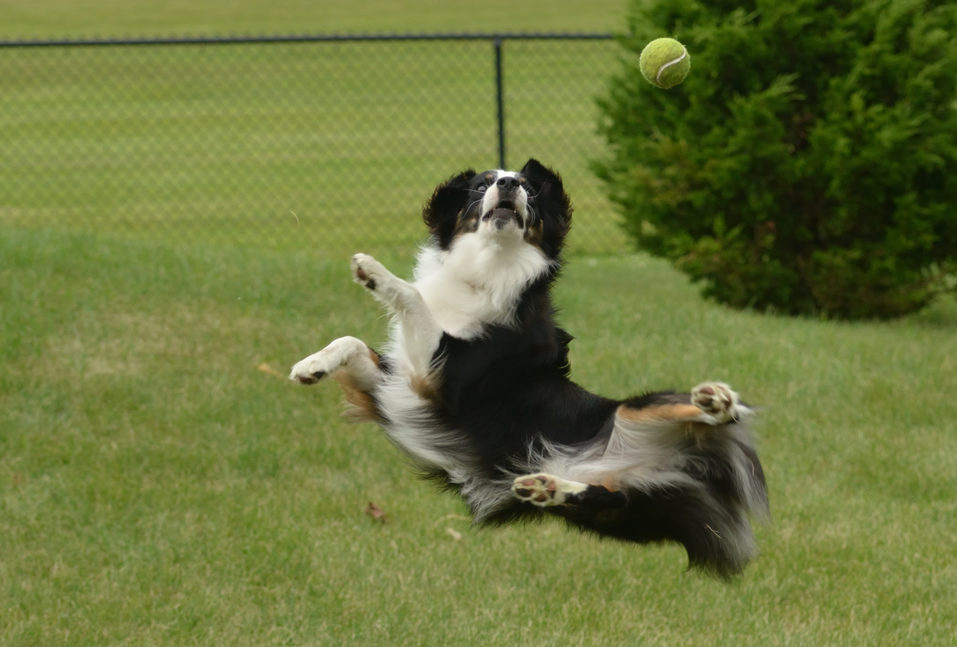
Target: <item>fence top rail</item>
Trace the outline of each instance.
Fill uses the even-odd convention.
[[[77,47],[132,46],[200,45],[221,45],[287,43],[359,42],[368,41],[490,41],[499,42],[509,40],[610,40],[616,37],[611,33],[565,33],[529,32],[491,33],[414,33],[352,34],[315,34],[243,35],[206,36],[200,35],[149,37],[114,37],[23,39],[0,39],[0,48],[35,47]]]

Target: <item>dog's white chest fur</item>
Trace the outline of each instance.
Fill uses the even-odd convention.
[[[470,339],[478,337],[486,325],[509,325],[514,319],[516,305],[522,292],[530,283],[544,274],[551,266],[538,249],[514,238],[493,239],[485,236],[469,236],[458,239],[449,251],[429,247],[420,252],[413,285],[420,293],[429,310],[444,332],[459,338]]]

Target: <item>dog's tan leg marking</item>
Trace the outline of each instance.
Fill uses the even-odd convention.
[[[616,472],[609,474],[602,478],[599,484],[602,487],[611,492],[617,492],[620,488],[620,484],[618,476],[619,472]]]
[[[347,402],[352,405],[345,413],[348,418],[358,421],[381,422],[382,419],[373,397],[368,391],[362,389],[356,382],[352,375],[345,371],[339,371],[330,375],[341,387]]]
[[[345,415],[357,420],[376,422],[381,422],[382,419],[374,399],[371,394],[356,383],[352,376],[342,371],[332,376],[341,386],[348,402],[354,406]],[[380,355],[369,347],[368,352],[371,361],[377,368],[380,364]]]
[[[439,400],[439,391],[433,374],[429,374],[424,376],[414,375],[410,377],[410,383],[413,390],[419,397],[425,400]]]
[[[645,407],[638,409],[632,408],[625,405],[620,406],[616,414],[618,418],[631,422],[695,421],[701,417],[702,409],[690,404],[667,404]]]

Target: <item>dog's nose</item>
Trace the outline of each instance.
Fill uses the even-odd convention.
[[[513,191],[519,186],[519,182],[516,178],[509,176],[503,176],[497,180],[496,184],[500,191],[509,192]]]

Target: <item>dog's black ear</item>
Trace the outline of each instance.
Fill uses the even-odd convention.
[[[423,211],[423,218],[432,235],[436,237],[443,248],[447,247],[454,232],[459,214],[469,201],[470,181],[476,174],[474,170],[470,169],[452,177],[436,189]]]
[[[543,221],[543,245],[547,246],[546,252],[557,256],[571,225],[572,210],[569,198],[565,192],[560,176],[534,159],[529,159],[520,172],[530,185],[536,211]]]
[[[556,216],[563,216],[570,219],[569,199],[564,190],[563,183],[559,175],[536,160],[530,158],[520,172],[532,187],[536,200],[540,207],[544,205]]]
[[[548,181],[559,182],[557,183],[562,184],[556,173],[543,165],[537,160],[533,158],[528,160],[520,172],[528,181],[534,184],[539,184]]]

